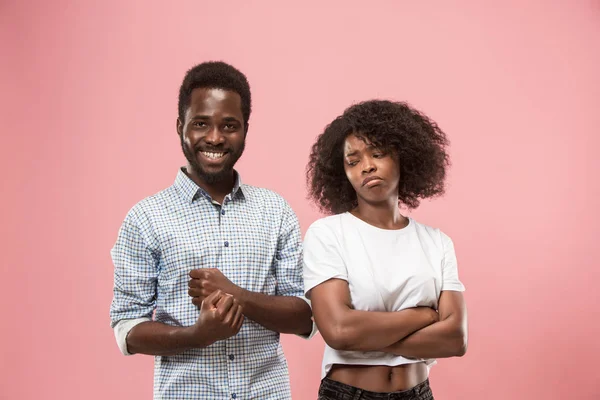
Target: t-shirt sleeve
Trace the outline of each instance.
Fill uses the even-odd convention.
[[[310,298],[310,293],[311,289],[330,279],[337,279],[348,280],[347,269],[340,254],[338,242],[333,231],[326,226],[324,226],[317,221],[306,232],[304,243],[303,271],[304,279],[304,288],[307,298]]]
[[[441,232],[441,238],[444,255],[442,267],[442,284],[441,291],[463,291],[466,289],[458,277],[457,260],[453,242],[449,236]]]

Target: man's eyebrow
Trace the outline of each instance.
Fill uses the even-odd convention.
[[[234,117],[230,117],[232,116],[228,117],[224,117],[223,120],[227,122],[240,122],[238,118]]]

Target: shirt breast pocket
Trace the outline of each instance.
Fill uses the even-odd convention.
[[[277,235],[270,231],[267,226],[258,225],[239,227],[234,231],[230,232],[231,241],[230,245],[223,253],[222,259],[223,271],[230,280],[237,285],[248,290],[269,294],[274,294],[276,281],[275,276],[275,258],[277,246]]]
[[[161,235],[161,241],[162,255],[159,269],[158,280],[160,286],[175,286],[184,283],[186,287],[189,277],[189,273],[192,269],[217,267],[217,261],[218,254],[213,247],[215,247],[214,241],[209,237],[200,235],[191,237],[187,233],[179,233],[171,231]]]

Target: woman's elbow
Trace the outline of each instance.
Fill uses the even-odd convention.
[[[461,357],[465,355],[467,351],[468,346],[466,342],[466,341],[458,345],[456,352],[456,357]]]
[[[461,357],[465,355],[467,351],[468,345],[468,330],[466,320],[460,320],[452,318],[449,318],[447,327],[448,327],[447,335],[448,345],[451,350],[451,357]]]
[[[454,342],[454,352],[456,357],[461,357],[465,355],[467,351],[468,346],[468,342],[467,335],[465,332],[460,332],[457,336]]]
[[[341,351],[352,350],[352,343],[351,338],[348,331],[342,326],[333,326],[328,329],[324,330],[320,330],[324,340],[329,347],[335,350]]]

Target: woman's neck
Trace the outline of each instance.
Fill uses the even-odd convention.
[[[373,226],[383,229],[402,229],[408,225],[408,219],[401,214],[398,205],[398,199],[392,199],[384,203],[379,203],[375,204],[366,202],[359,199],[357,207],[350,211],[351,214]]]

